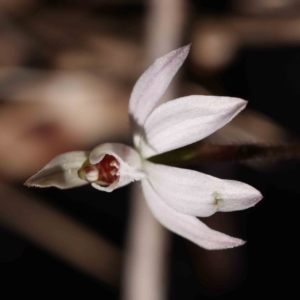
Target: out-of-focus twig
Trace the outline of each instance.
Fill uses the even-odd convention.
[[[119,277],[121,264],[121,254],[118,249],[103,239],[91,230],[67,216],[51,207],[36,199],[27,196],[1,183],[0,184],[0,223],[4,226],[29,240],[65,261],[89,275],[110,285],[117,285],[119,281]]]
[[[123,280],[124,288],[123,299],[128,300],[161,300],[165,299],[167,282],[166,271],[166,253],[168,241],[168,235],[166,230],[155,220],[146,204],[139,181],[133,185],[131,194],[132,202],[132,207],[130,217],[130,222],[127,239],[127,249],[125,265],[125,272]]]
[[[232,61],[239,50],[244,47],[262,47],[289,46],[300,45],[300,19],[299,15],[287,18],[266,18],[238,16],[218,17],[204,17],[196,24],[192,39],[193,44],[192,51],[192,60],[201,68],[207,70],[216,71],[226,66]]]
[[[134,199],[130,223],[127,252],[124,279],[124,292],[123,299],[130,300],[161,300],[166,299],[167,289],[167,255],[169,240],[169,234],[155,219],[148,208],[140,190],[140,186],[135,186],[136,190],[133,195]],[[184,12],[184,5],[182,0],[151,0],[149,3],[149,9],[147,21],[148,38],[147,42],[148,58],[150,62],[159,57],[178,47],[181,37],[185,13]],[[163,99],[171,99],[174,95],[174,90],[171,86]]]
[[[233,8],[238,11],[249,14],[266,15],[276,15],[280,16],[285,15],[291,15],[297,13],[299,13],[300,9],[300,4],[298,0],[242,0],[244,1],[237,0],[233,0],[232,3]]]
[[[283,144],[300,143],[299,136],[290,130],[284,127],[271,118],[257,111],[253,110],[247,108],[247,109],[243,111],[230,122],[205,139],[211,143],[216,144],[223,144],[227,145],[230,143],[245,143],[252,144],[250,143],[271,144]]]

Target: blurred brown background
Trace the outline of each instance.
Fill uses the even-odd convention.
[[[26,188],[21,184],[56,155],[71,150],[88,150],[103,142],[118,142],[131,144],[127,113],[128,98],[135,81],[149,65],[146,26],[150,2],[145,0],[80,0],[74,1],[0,0],[0,274],[3,293],[2,299],[13,299],[19,295],[41,299],[46,295],[108,299],[122,299],[121,277],[123,273],[125,237],[129,216],[130,187],[126,187],[109,194],[102,193],[87,186],[64,191],[53,188],[43,190]],[[285,144],[298,142],[300,133],[298,105],[300,97],[300,0],[184,0],[185,22],[179,37],[180,45],[192,43],[191,52],[176,84],[176,95],[205,94],[236,96],[249,100],[248,108],[230,124],[209,138],[210,142],[226,144],[257,142],[269,144]],[[180,299],[233,298],[282,295],[289,299],[297,290],[297,278],[290,273],[299,267],[297,242],[298,232],[298,214],[300,195],[298,161],[292,159],[280,161],[274,160],[239,163],[232,162],[195,166],[198,170],[223,178],[230,178],[249,183],[261,191],[265,197],[258,206],[247,211],[216,215],[204,220],[213,228],[247,240],[248,244],[238,249],[209,252],[201,249],[177,236],[173,236],[168,254],[167,299]],[[4,296],[4,290],[9,291],[9,296]]]

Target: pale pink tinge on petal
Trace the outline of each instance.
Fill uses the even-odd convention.
[[[139,148],[142,156],[146,158],[188,145],[198,141],[208,136],[232,120],[241,110],[245,108],[247,101],[242,99],[229,97],[207,96],[194,95],[173,100],[163,104],[153,110],[144,124],[143,133],[141,137]]]
[[[142,183],[143,192],[146,200],[152,212],[159,222],[167,228],[177,234],[193,242],[201,247],[209,250],[224,249],[231,248],[243,245],[245,243],[243,240],[235,238],[229,236],[211,229],[208,227],[195,217],[180,213],[174,210],[164,202],[153,188],[148,180],[143,178]]]
[[[262,199],[261,193],[250,185],[237,181],[220,179],[203,173],[192,170],[145,162],[144,167],[148,175],[148,179],[152,186],[163,201],[178,212],[191,215],[204,217],[209,216],[218,211],[226,212],[231,211],[243,210],[253,206]]]
[[[133,125],[135,146],[138,147],[138,141],[141,127],[142,127],[146,119],[162,96],[166,90],[172,79],[185,60],[189,52],[190,44],[181,48],[175,50],[156,60],[141,76],[136,83],[131,94],[129,105],[129,114]]]

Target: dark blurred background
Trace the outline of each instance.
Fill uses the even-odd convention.
[[[23,186],[24,181],[58,154],[73,150],[88,150],[105,141],[131,143],[127,115],[127,107],[131,89],[139,76],[148,67],[145,27],[150,1],[134,0],[80,0],[74,1],[0,0],[0,265],[1,299],[13,299],[20,295],[39,299],[45,296],[68,297],[80,296],[86,299],[122,299],[121,282],[130,206],[130,185],[107,195],[88,186],[67,190],[49,189],[29,189]],[[190,0],[185,3],[186,20],[179,46],[192,42],[191,52],[181,71],[180,81],[176,87],[177,95],[202,94],[224,95],[240,97],[249,101],[247,109],[230,124],[208,139],[212,142],[225,144],[262,143],[269,145],[299,143],[300,128],[298,104],[300,97],[300,0]],[[222,299],[283,296],[290,299],[297,291],[297,272],[299,265],[297,239],[300,202],[299,163],[296,159],[277,160],[273,158],[242,163],[228,162],[197,166],[198,170],[222,178],[229,178],[248,183],[261,191],[265,198],[255,207],[241,212],[219,213],[203,221],[218,230],[247,240],[247,245],[237,249],[208,252],[173,234],[168,259],[167,283],[168,299],[202,299],[217,297]]]

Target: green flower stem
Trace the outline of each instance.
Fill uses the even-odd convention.
[[[245,161],[257,159],[285,159],[300,158],[300,144],[284,145],[270,145],[254,144],[232,145],[219,145],[207,144],[200,142],[201,143],[196,143],[183,148],[178,149],[155,156],[151,157],[149,161],[160,164],[176,166],[187,166],[222,161]]]

